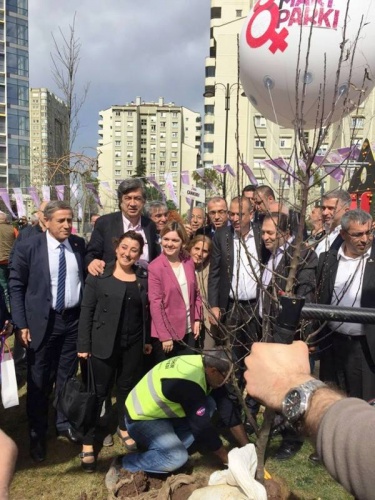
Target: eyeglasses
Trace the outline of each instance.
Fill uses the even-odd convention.
[[[348,231],[344,231],[352,238],[355,239],[359,239],[365,236],[369,238],[375,237],[374,236],[374,230],[373,229],[363,232],[353,233],[349,233]]]
[[[227,210],[222,210],[224,209],[215,211],[213,210],[208,212],[209,216],[213,217],[217,215],[222,216],[227,214]]]

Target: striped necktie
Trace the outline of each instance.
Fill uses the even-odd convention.
[[[56,311],[61,312],[65,309],[65,292],[66,270],[65,247],[64,243],[59,245],[60,251],[59,258],[58,277],[57,288]]]

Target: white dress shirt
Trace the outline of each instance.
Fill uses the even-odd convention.
[[[52,307],[54,310],[56,306],[58,279],[58,275],[60,250],[59,246],[61,242],[65,247],[66,270],[65,293],[65,309],[67,309],[78,306],[80,302],[81,288],[81,283],[79,273],[78,263],[68,239],[67,239],[62,242],[57,241],[47,230],[46,234],[47,240],[48,258],[51,283],[52,303]]]
[[[249,233],[244,237],[239,238],[238,234],[235,232],[233,237],[234,249],[233,273],[230,293],[229,296],[232,300],[252,300],[256,299],[257,293],[257,278],[260,274],[260,269],[253,229],[250,229]]]
[[[324,237],[315,248],[314,250],[318,257],[319,259],[320,254],[328,251],[336,238],[339,234],[341,229],[341,225],[339,225],[334,228],[332,232]]]
[[[345,243],[343,243],[338,252],[337,257],[339,261],[331,303],[331,305],[337,305],[349,307],[360,307],[364,272],[367,261],[371,253],[371,246],[364,255],[354,258],[349,257],[345,255],[343,250]],[[363,324],[351,323],[329,322],[329,327],[332,331],[352,336],[364,335]]]

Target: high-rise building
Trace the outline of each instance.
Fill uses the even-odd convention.
[[[31,153],[30,157],[31,177],[32,185],[40,189],[44,185],[66,184],[68,177],[66,167],[69,163],[68,152],[69,154],[69,113],[67,104],[61,99],[45,88],[31,88],[29,97],[30,103],[30,147]]]
[[[5,188],[26,187],[30,185],[29,144],[29,65],[28,42],[28,0],[0,0],[0,186]]]
[[[99,180],[107,182],[110,188],[115,191],[119,183],[126,178],[134,176],[142,172],[146,176],[153,176],[158,184],[163,187],[169,174],[172,178],[174,187],[178,198],[180,193],[181,171],[187,171],[191,172],[196,169],[200,145],[201,121],[200,114],[173,103],[165,103],[162,97],[156,102],[145,102],[138,96],[135,101],[121,105],[115,105],[100,112],[99,129],[98,154]],[[101,188],[101,199],[106,212],[115,210],[117,206],[117,200],[112,196],[108,196],[108,192]],[[181,212],[187,211],[186,202],[181,198]]]
[[[292,154],[295,143],[294,130],[281,127],[263,117],[243,94],[243,90],[238,77],[238,39],[248,13],[255,2],[251,0],[211,0],[211,15],[209,55],[206,59],[205,68],[205,88],[203,142],[202,158],[204,168],[229,163],[237,173],[237,163],[242,160],[249,165],[260,183],[272,184],[277,189],[279,184],[274,182],[274,174],[261,164],[261,160],[282,157],[288,160]],[[365,137],[374,138],[374,122],[375,92],[357,109],[356,113],[333,125],[321,147],[321,152],[326,152],[332,145],[335,149],[357,143],[360,147]],[[227,175],[227,197],[237,194],[237,180]],[[328,176],[318,188],[318,192],[336,187],[338,183]],[[305,130],[306,144],[312,144],[314,140],[314,130]],[[246,175],[239,169],[240,187],[250,183]],[[289,190],[283,182],[285,197],[292,197],[296,194],[295,190]]]

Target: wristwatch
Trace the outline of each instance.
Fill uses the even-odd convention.
[[[290,423],[294,425],[303,417],[307,410],[311,397],[318,388],[326,387],[325,383],[316,379],[312,379],[288,391],[282,403],[282,414]]]

